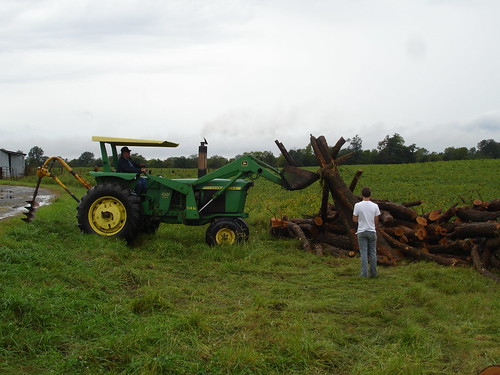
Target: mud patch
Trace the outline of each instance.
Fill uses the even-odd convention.
[[[30,187],[7,185],[0,185],[0,220],[21,214],[27,211],[25,208],[28,204],[26,201],[32,200],[34,191],[34,187]],[[48,190],[40,188],[36,200],[39,204],[41,206],[50,204],[55,195]]]

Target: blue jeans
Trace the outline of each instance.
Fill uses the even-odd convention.
[[[147,189],[146,186],[147,183],[145,178],[141,178],[141,176],[137,181],[135,189],[136,194],[140,197],[141,195],[145,193]]]
[[[377,264],[377,256],[376,249],[377,237],[376,232],[358,232],[357,235],[361,260],[361,272],[360,276],[364,277],[368,277],[368,262],[369,264],[369,274],[371,278],[377,276],[376,266]]]

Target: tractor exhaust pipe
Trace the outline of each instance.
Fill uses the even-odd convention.
[[[208,143],[204,137],[204,141],[200,143],[199,149],[198,160],[198,178],[205,176],[207,173],[207,146],[206,146]]]

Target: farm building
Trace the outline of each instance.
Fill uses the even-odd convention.
[[[0,179],[5,178],[10,178],[21,177],[24,175],[25,163],[25,156],[27,155],[21,152],[15,152],[6,150],[0,148]]]

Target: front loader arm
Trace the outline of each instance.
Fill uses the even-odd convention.
[[[272,182],[273,182],[283,187],[283,185],[279,170],[249,155],[245,155],[234,161],[200,178],[193,183],[194,186],[206,183],[216,178],[227,179],[237,176],[237,178],[256,178],[261,176]]]

